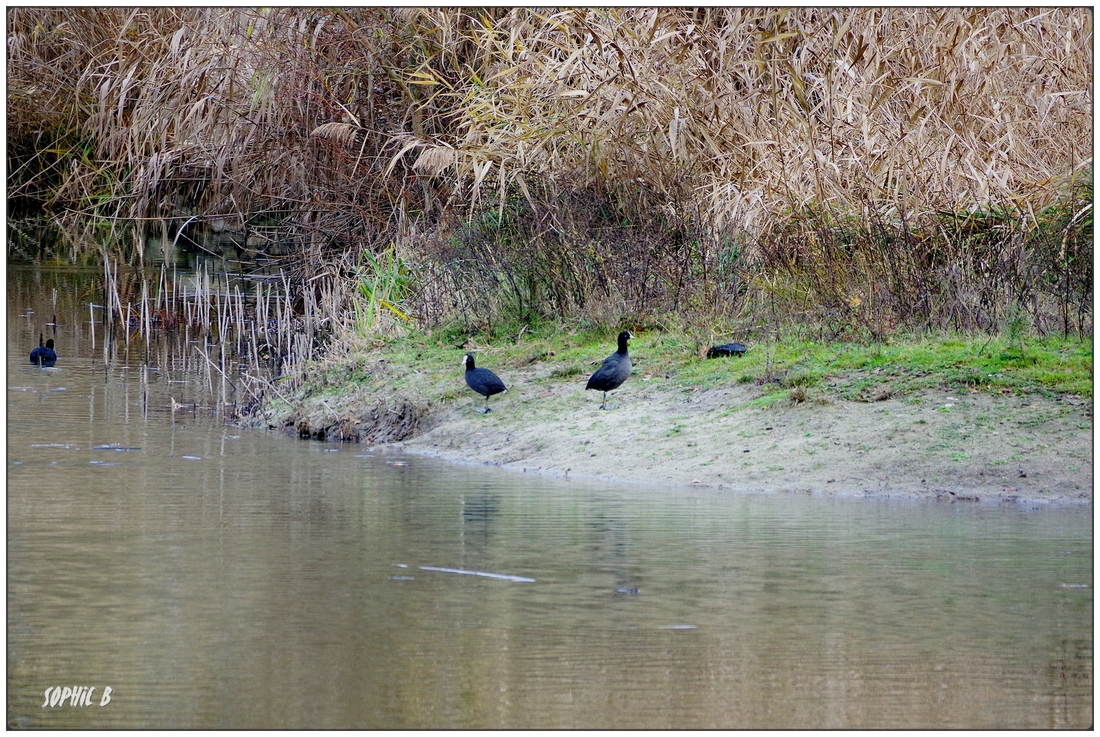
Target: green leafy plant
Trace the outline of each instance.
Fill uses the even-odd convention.
[[[392,246],[377,255],[366,250],[362,251],[356,271],[356,292],[354,302],[356,333],[364,336],[384,331],[384,316],[389,316],[405,324],[411,323],[414,319],[403,306],[408,295],[412,280],[409,266],[396,252],[396,247]]]

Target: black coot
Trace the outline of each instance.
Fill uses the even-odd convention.
[[[600,367],[590,378],[586,386],[586,391],[590,389],[601,390],[604,394],[600,409],[606,409],[606,393],[615,389],[622,385],[631,374],[632,367],[628,352],[628,340],[634,336],[628,331],[622,331],[618,336],[618,348],[616,352],[605,359]]]
[[[492,411],[488,406],[488,398],[495,394],[505,392],[506,388],[501,379],[488,369],[475,367],[474,355],[469,353],[464,356],[463,361],[466,382],[470,389],[486,397],[486,408],[477,411],[485,413]]]
[[[720,357],[735,356],[741,357],[747,350],[747,348],[744,344],[737,342],[732,342],[710,347],[707,353],[707,358],[711,359]]]
[[[40,339],[39,346],[30,352],[30,362],[41,367],[53,367],[57,360],[57,356],[54,347],[54,343],[53,339],[49,339],[43,347],[43,337],[40,332]]]

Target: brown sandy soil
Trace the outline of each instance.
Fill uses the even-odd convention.
[[[490,415],[475,412],[485,401],[470,391],[436,412],[428,431],[390,446],[459,462],[497,465],[512,470],[562,476],[677,485],[697,484],[718,489],[933,498],[949,501],[1039,501],[1091,503],[1093,479],[1092,401],[1083,398],[999,395],[962,390],[936,391],[873,403],[849,402],[811,391],[806,402],[795,404],[785,398],[768,407],[760,404],[761,388],[740,383],[712,390],[686,391],[658,378],[635,375],[608,399],[609,410],[599,410],[600,393],[583,391],[584,377],[553,381],[536,369],[512,378],[509,393],[492,398]]]

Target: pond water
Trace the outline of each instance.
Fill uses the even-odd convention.
[[[1091,506],[957,504],[807,497],[547,479],[349,445],[328,444],[231,426],[215,410],[219,390],[203,366],[166,351],[104,347],[101,328],[92,341],[87,274],[9,268],[7,312],[7,707],[9,728],[1079,728],[1093,723],[1093,559]],[[26,357],[55,314],[59,360],[54,370],[36,369]],[[48,705],[53,688],[95,687],[76,698],[92,706]]]

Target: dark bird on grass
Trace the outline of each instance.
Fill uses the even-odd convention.
[[[735,356],[740,357],[748,350],[744,344],[736,342],[723,344],[710,347],[707,353],[707,359],[722,357]]]
[[[616,352],[606,358],[598,370],[590,377],[586,386],[586,390],[594,389],[604,392],[600,409],[606,409],[606,394],[622,385],[631,374],[632,367],[628,351],[628,340],[634,336],[628,331],[622,331],[618,336],[618,348]]]
[[[489,396],[507,391],[506,387],[499,377],[489,370],[484,368],[476,368],[473,354],[467,353],[462,360],[465,368],[465,379],[468,387],[486,398],[486,407],[477,411],[484,414],[491,411],[488,405]]]
[[[54,339],[48,339],[43,346],[43,336],[40,332],[40,337],[39,346],[30,352],[30,362],[41,367],[53,367],[57,359],[57,355],[54,349]]]

